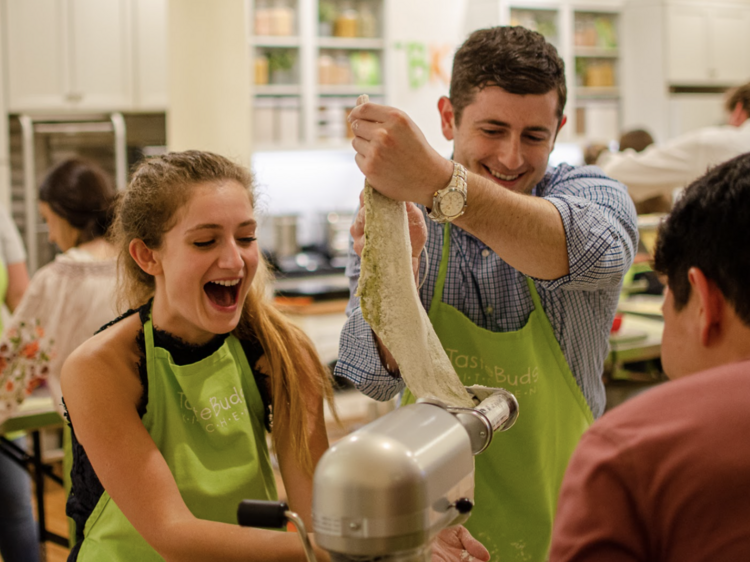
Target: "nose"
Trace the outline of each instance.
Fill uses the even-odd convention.
[[[499,160],[508,171],[514,171],[519,169],[523,164],[523,159],[521,143],[521,139],[516,136],[510,136],[503,145],[501,154],[499,156]]]
[[[218,262],[219,268],[235,271],[241,271],[244,267],[244,262],[240,249],[234,240],[229,240],[222,247]]]

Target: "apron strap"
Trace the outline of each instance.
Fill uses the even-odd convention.
[[[450,254],[450,223],[445,223],[443,231],[443,243],[441,260],[439,268],[438,276],[433,297],[433,302],[442,302],[443,293],[447,275],[447,270]]]

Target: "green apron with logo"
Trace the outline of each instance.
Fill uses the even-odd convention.
[[[239,341],[231,334],[214,354],[193,364],[181,366],[175,365],[168,351],[154,346],[152,320],[144,325],[148,379],[148,407],[142,421],[167,462],[187,506],[196,518],[235,524],[237,507],[242,499],[277,500],[275,480],[266,444],[264,425],[264,406],[246,357]],[[105,491],[85,525],[83,543],[78,556],[78,561],[156,561],[162,559],[137,532]]]
[[[553,329],[543,309],[533,282],[527,279],[534,307],[526,325],[517,331],[500,333],[489,331],[477,326],[458,310],[442,302],[450,250],[450,227],[446,224],[442,257],[435,292],[429,312],[429,318],[462,382],[468,387],[475,384],[504,388],[515,395],[519,404],[519,416],[514,426],[505,432],[495,434],[490,448],[475,458],[475,506],[466,526],[489,550],[493,560],[504,562],[523,561],[540,562],[546,560],[559,489],[569,459],[582,434],[593,421],[593,416],[556,340]],[[415,397],[407,389],[403,403],[413,402]]]

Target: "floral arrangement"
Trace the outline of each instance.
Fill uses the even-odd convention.
[[[0,417],[3,412],[10,413],[29,395],[46,380],[49,370],[49,363],[53,356],[52,348],[54,344],[54,340],[45,340],[45,332],[38,319],[32,324],[22,321],[16,326],[9,328],[0,344]]]

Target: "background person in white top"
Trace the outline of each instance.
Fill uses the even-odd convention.
[[[62,364],[69,354],[102,326],[115,318],[116,251],[104,237],[111,221],[116,191],[109,176],[95,164],[79,158],[72,158],[62,162],[52,169],[41,184],[39,192],[39,211],[49,227],[49,238],[63,253],[35,273],[28,288],[13,314],[0,341],[0,423],[11,416],[19,405],[34,388],[46,381],[58,412],[63,415],[59,377]]]
[[[661,145],[653,145],[642,152],[627,151],[616,153],[604,151],[596,162],[607,175],[627,185],[629,193],[636,203],[661,195],[671,195],[676,188],[682,188],[705,173],[710,168],[750,150],[750,82],[729,91],[724,107],[728,114],[727,125],[703,128],[684,134]]]

